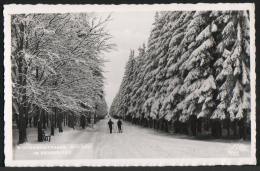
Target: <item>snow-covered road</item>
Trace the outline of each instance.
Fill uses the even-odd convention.
[[[192,158],[201,157],[199,158],[218,157],[246,157],[250,156],[250,143],[242,141],[216,141],[210,140],[206,141],[188,139],[183,136],[177,136],[159,132],[154,130],[132,125],[128,123],[123,122],[123,133],[117,133],[109,134],[107,126],[107,119],[105,119],[100,121],[96,124],[94,129],[88,128],[84,130],[78,129],[74,130],[70,128],[65,128],[65,132],[61,133],[56,132],[50,142],[37,143],[37,135],[35,130],[28,130],[29,133],[28,138],[28,143],[14,146],[14,159],[75,159],[100,159],[123,158],[185,158],[187,157]],[[15,130],[14,135],[16,142],[17,134]]]

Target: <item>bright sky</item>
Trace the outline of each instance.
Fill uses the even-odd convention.
[[[116,50],[105,54],[105,59],[110,61],[106,62],[104,70],[106,70],[104,74],[106,79],[105,82],[105,88],[106,100],[109,108],[113,100],[113,99],[118,91],[121,83],[124,72],[124,68],[128,59],[130,53],[130,49],[134,49],[137,54],[139,45],[140,47],[143,43],[147,44],[148,39],[152,26],[153,21],[154,23],[154,18],[155,12],[150,11],[142,12],[112,12],[112,21],[107,25],[108,31],[112,34],[113,38],[112,40],[117,46]],[[105,14],[101,14],[102,16]]]

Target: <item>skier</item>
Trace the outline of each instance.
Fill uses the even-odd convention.
[[[114,123],[113,122],[111,119],[109,119],[108,124],[110,132],[111,135],[112,133],[112,127]]]
[[[118,128],[118,132],[121,133],[122,133],[122,127],[121,129],[122,123],[123,122],[119,119],[118,118],[117,124]]]

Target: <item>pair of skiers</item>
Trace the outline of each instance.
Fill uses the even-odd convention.
[[[117,124],[118,128],[118,132],[121,133],[122,133],[122,121],[119,119],[118,118]],[[113,124],[113,121],[110,119],[109,118],[108,124],[110,132],[110,134],[112,134],[112,130],[114,122]]]

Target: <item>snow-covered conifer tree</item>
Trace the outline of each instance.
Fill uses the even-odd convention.
[[[136,58],[133,73],[129,78],[125,75],[124,80],[128,80],[129,86],[127,89],[122,83],[119,93],[132,89],[123,95],[123,99],[130,97],[130,101],[129,105],[124,105],[130,117],[142,119],[146,118],[148,122],[152,119],[158,127],[162,120],[175,122],[174,125],[183,125],[183,131],[191,130],[194,135],[208,128],[211,121],[211,131],[214,136],[221,136],[221,130],[224,128],[223,121],[228,121],[234,123],[238,121],[241,135],[245,136],[245,123],[249,123],[250,119],[250,85],[249,70],[250,66],[249,53],[249,17],[247,11],[183,11],[167,12],[156,12],[155,19],[148,42],[147,49],[144,55],[140,55]],[[122,107],[119,99],[118,106]],[[140,59],[139,56],[145,56]],[[183,124],[179,123],[180,120]]]

